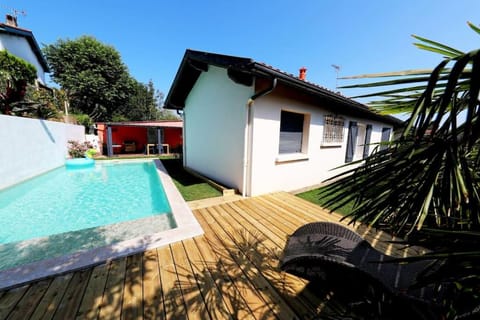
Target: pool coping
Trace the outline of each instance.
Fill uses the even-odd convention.
[[[41,260],[24,265],[0,271],[0,289],[5,289],[50,276],[82,269],[118,258],[186,239],[195,237],[203,234],[204,232],[187,204],[174,184],[160,160],[154,159],[158,175],[161,181],[168,199],[177,227],[172,229],[123,241],[109,245],[65,255],[59,257]],[[123,160],[102,160],[102,162],[149,162],[153,159],[125,159]]]

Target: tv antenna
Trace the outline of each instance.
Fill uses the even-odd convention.
[[[12,16],[16,18],[20,15],[24,17],[27,15],[26,11],[22,10],[18,10],[14,8],[11,9],[12,15]]]
[[[11,12],[11,16],[17,19],[18,16],[23,16],[24,18],[27,14],[28,13],[24,10],[19,10],[15,8],[8,7],[4,5],[2,5],[3,8]]]
[[[335,69],[336,75],[336,85],[335,89],[337,90],[338,88],[338,84],[339,72],[341,68],[339,65],[332,64],[331,66]]]

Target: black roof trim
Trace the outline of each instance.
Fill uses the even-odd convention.
[[[231,79],[236,82],[247,86],[250,82],[246,80],[248,75],[266,78],[277,78],[279,82],[289,87],[299,90],[315,97],[333,102],[337,107],[341,107],[341,112],[336,109],[333,111],[377,120],[389,123],[396,127],[401,125],[404,122],[394,117],[382,115],[376,112],[365,105],[351,99],[310,82],[302,80],[297,77],[262,63],[256,62],[249,58],[238,57],[191,50],[187,49],[165,101],[165,108],[170,109],[184,109],[185,101],[202,71],[192,65],[191,61],[195,61],[219,67],[226,68]],[[243,75],[241,80],[234,75]]]

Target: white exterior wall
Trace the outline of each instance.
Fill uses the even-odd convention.
[[[6,50],[10,53],[25,60],[35,66],[37,73],[37,78],[40,83],[45,84],[45,74],[44,70],[42,66],[39,62],[36,56],[27,40],[23,37],[5,34],[0,34],[0,50]]]
[[[254,116],[253,129],[253,141],[251,159],[252,163],[251,182],[251,190],[248,195],[252,196],[277,191],[291,191],[319,184],[340,171],[330,171],[330,170],[344,164],[345,160],[349,121],[372,125],[371,144],[381,140],[382,127],[391,127],[393,132],[392,126],[369,120],[359,119],[343,116],[345,120],[343,143],[338,147],[322,147],[324,115],[332,114],[332,111],[322,110],[317,106],[313,106],[294,99],[287,100],[274,92],[255,101],[252,110]],[[279,152],[280,118],[282,109],[288,111],[303,113],[309,115],[308,137],[307,141],[308,145],[305,159],[292,161],[280,161]],[[370,153],[375,146],[370,146]]]
[[[244,140],[246,116],[246,102],[253,93],[253,88],[237,84],[230,80],[225,69],[209,66],[209,72],[202,72],[186,101],[184,111],[184,165],[228,187],[241,190],[243,183],[244,149]]]
[[[0,190],[11,185],[15,184],[63,165],[68,154],[67,147],[67,140],[85,141],[84,127],[82,126],[49,121],[44,120],[0,115],[0,144],[1,148],[0,155]]]

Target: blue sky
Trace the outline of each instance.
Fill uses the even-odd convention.
[[[445,43],[463,50],[476,49],[480,38],[466,26],[467,21],[480,25],[480,0],[362,0],[253,1],[249,0],[237,1],[217,0],[213,1],[95,0],[70,1],[56,0],[0,0],[0,10],[3,15],[14,9],[26,11],[26,16],[18,16],[19,26],[32,30],[39,44],[51,44],[60,39],[74,39],[82,35],[90,35],[118,50],[133,77],[142,82],[153,81],[156,88],[167,94],[186,48],[252,58],[290,73],[297,74],[300,67],[307,67],[307,80],[335,91],[336,75],[332,64],[341,66],[340,76],[420,68],[430,68],[440,61],[439,56],[414,48],[411,34],[415,34]],[[356,93],[351,91],[341,91],[348,96]],[[344,81],[339,81],[339,85],[351,83]]]

